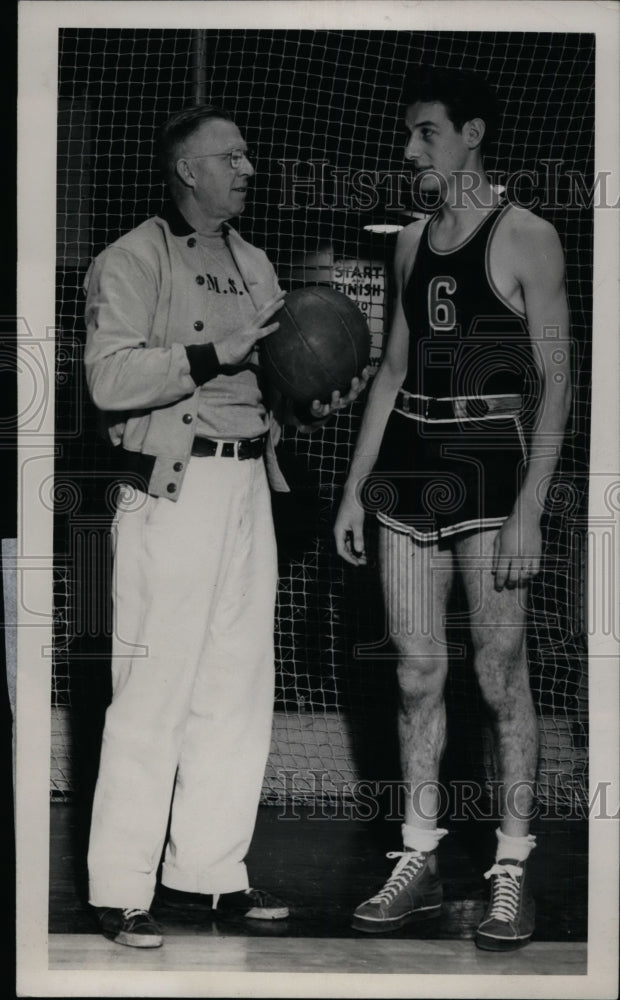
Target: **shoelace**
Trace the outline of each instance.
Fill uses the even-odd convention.
[[[253,903],[263,906],[267,905],[269,901],[267,891],[250,888],[244,891],[245,893]]]
[[[135,917],[147,915],[147,911],[141,908],[129,908],[123,910],[123,915],[125,919],[130,920]]]
[[[424,864],[425,856],[422,852],[408,851],[399,852],[395,851],[385,854],[388,859],[400,858],[384,886],[369,902],[378,903],[389,903],[400,891],[406,887],[411,877],[417,874]]]
[[[492,899],[489,918],[508,922],[514,919],[517,911],[520,887],[520,881],[523,875],[523,869],[515,865],[497,864],[496,862],[484,876],[486,880],[497,875],[492,887]]]

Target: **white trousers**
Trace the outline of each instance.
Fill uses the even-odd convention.
[[[113,696],[106,717],[92,817],[88,859],[91,903],[96,906],[149,908],[169,820],[170,828],[162,879],[169,888],[204,893],[235,891],[249,887],[244,859],[252,837],[270,740],[274,691],[274,654],[273,641],[277,562],[269,492],[263,460],[203,457],[191,459],[178,502],[141,495],[131,509],[119,509],[115,518]]]

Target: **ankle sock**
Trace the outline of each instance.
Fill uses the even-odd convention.
[[[428,829],[419,828],[406,824],[401,825],[403,844],[405,848],[411,849],[424,852],[430,852],[435,850],[440,840],[447,834],[447,830],[438,828]]]
[[[520,861],[525,861],[536,844],[536,837],[530,834],[519,837],[513,837],[505,834],[497,827],[496,834],[498,843],[495,858],[496,862],[505,859],[512,859]]]

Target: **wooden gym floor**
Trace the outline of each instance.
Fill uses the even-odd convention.
[[[262,806],[248,862],[252,884],[265,888],[289,902],[291,918],[273,923],[254,921],[223,922],[170,909],[155,901],[153,911],[165,933],[164,948],[146,951],[120,947],[100,936],[86,903],[84,818],[77,807],[56,802],[51,809],[49,968],[59,970],[122,969],[230,972],[447,973],[585,975],[586,965],[588,839],[586,821],[539,818],[533,829],[538,841],[531,862],[537,905],[537,930],[529,946],[504,956],[477,950],[471,939],[484,908],[486,884],[482,874],[491,863],[495,822],[454,823],[440,847],[440,868],[446,897],[441,918],[381,935],[366,935],[350,928],[350,914],[357,904],[377,891],[394,864],[383,855],[399,846],[398,822],[366,823],[337,814],[333,808],[321,817],[307,807]]]

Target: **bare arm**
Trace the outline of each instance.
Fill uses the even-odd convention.
[[[364,479],[372,470],[378,456],[386,425],[398,391],[404,380],[407,369],[409,332],[402,306],[401,295],[405,276],[410,272],[412,260],[416,253],[422,226],[415,224],[400,234],[396,250],[394,265],[396,292],[396,305],[385,354],[371,387],[355,450],[335,524],[334,531],[338,553],[352,565],[361,565],[366,562],[363,533],[364,513],[359,497],[360,487]]]
[[[571,404],[569,314],[564,283],[564,260],[559,238],[552,226],[529,214],[518,221],[513,237],[515,275],[521,287],[534,358],[540,375],[541,396],[526,474],[514,509],[497,536],[495,551],[495,587],[500,590],[506,584],[513,586],[534,576],[539,570],[542,545],[540,523],[548,481],[557,464]]]

